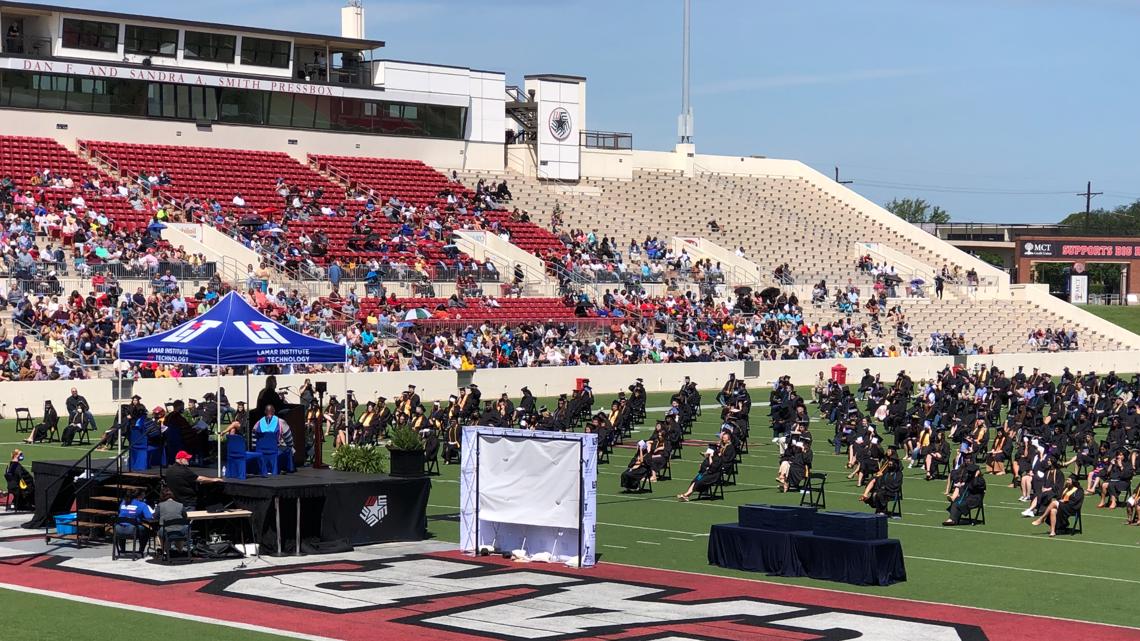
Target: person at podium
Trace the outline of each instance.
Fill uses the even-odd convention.
[[[260,417],[265,415],[267,406],[272,406],[273,408],[282,407],[283,401],[276,389],[277,385],[276,377],[271,375],[266,378],[266,385],[258,394],[254,415]]]

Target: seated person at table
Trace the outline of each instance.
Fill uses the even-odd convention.
[[[22,450],[15,449],[12,454],[11,459],[5,470],[4,477],[6,482],[8,495],[10,496],[10,506],[17,511],[23,511],[32,509],[34,502],[34,481],[32,476],[22,464],[24,457]]]
[[[162,500],[155,508],[158,524],[158,537],[163,540],[168,534],[174,534],[180,537],[175,542],[177,550],[182,551],[184,543],[189,539],[189,525],[165,525],[169,521],[187,518],[187,510],[183,504],[174,499],[173,494],[169,488],[164,488],[161,495]]]
[[[188,510],[194,510],[198,502],[198,483],[213,483],[224,482],[220,478],[201,476],[189,468],[190,454],[184,451],[179,451],[175,457],[175,465],[169,467],[166,472],[165,479],[166,484],[172,493],[175,500],[182,504]]]
[[[732,443],[730,431],[722,430],[720,434],[720,442],[714,447],[710,447],[706,452],[698,473],[685,493],[677,495],[678,500],[688,501],[692,494],[714,486],[720,480],[724,467],[730,464],[735,460],[736,452]]]
[[[114,527],[116,535],[120,538],[118,545],[120,553],[124,553],[126,546],[126,538],[136,538],[139,543],[139,549],[145,550],[150,537],[150,527],[145,523],[154,519],[154,511],[145,501],[145,490],[140,488],[130,498],[125,498],[120,504],[118,515],[118,519],[134,519],[138,524],[117,523]]]
[[[649,458],[648,445],[646,441],[642,440],[637,443],[637,450],[626,469],[621,475],[621,482],[625,491],[635,491],[639,489],[642,481],[652,473],[649,464]]]
[[[873,507],[877,514],[886,514],[891,503],[901,492],[903,481],[903,474],[899,460],[894,457],[887,457],[883,463],[883,468],[880,472],[870,479],[860,500]]]
[[[1033,521],[1033,525],[1040,525],[1047,521],[1050,529],[1049,537],[1055,536],[1058,529],[1063,531],[1069,528],[1069,519],[1079,513],[1083,504],[1084,494],[1078,475],[1071,475],[1066,480],[1058,498],[1051,501],[1045,508],[1041,516]]]
[[[949,515],[948,519],[942,523],[946,526],[959,526],[962,516],[983,504],[986,487],[985,478],[975,464],[969,463],[963,469],[962,479],[955,483],[954,491],[955,497],[947,508]]]

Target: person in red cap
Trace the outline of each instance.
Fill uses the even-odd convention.
[[[165,476],[166,484],[176,500],[184,506],[186,510],[192,510],[197,507],[198,499],[198,483],[212,483],[223,482],[218,478],[199,475],[189,467],[191,456],[186,450],[181,450],[174,455],[176,464],[170,467]]]

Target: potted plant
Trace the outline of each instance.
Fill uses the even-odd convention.
[[[424,442],[416,431],[407,426],[398,426],[389,432],[390,441],[387,446],[391,463],[390,472],[392,476],[421,476],[424,471]]]
[[[362,446],[343,444],[335,448],[332,454],[332,468],[339,471],[349,471],[370,474],[382,474],[388,466],[388,453],[387,449],[366,445]]]

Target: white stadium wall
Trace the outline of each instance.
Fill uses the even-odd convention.
[[[821,371],[829,376],[832,366],[841,363],[847,368],[848,382],[857,381],[865,367],[891,381],[904,368],[914,379],[929,378],[950,364],[997,366],[1012,374],[1018,366],[1058,374],[1066,366],[1073,370],[1127,373],[1140,372],[1140,352],[1070,352],[1054,354],[1005,354],[963,357],[929,357],[759,362],[757,375],[745,377],[745,362],[662,364],[477,370],[468,377],[453,371],[431,371],[351,374],[347,376],[348,386],[362,402],[382,394],[391,400],[412,383],[425,402],[444,400],[465,382],[476,382],[487,400],[505,392],[515,400],[525,384],[539,398],[571,392],[577,378],[589,378],[596,394],[623,392],[639,376],[649,391],[676,391],[687,375],[703,389],[718,389],[731,372],[747,380],[757,402],[767,400],[755,392],[768,388],[777,377],[788,374],[796,385],[811,385]],[[80,381],[0,382],[0,412],[10,419],[16,407],[28,407],[34,416],[41,416],[44,399],[62,403],[73,385],[90,400],[94,414],[107,415],[114,413],[113,379]],[[180,398],[202,398],[205,393],[216,390],[216,378],[146,379],[135,381],[132,392],[140,395],[149,407]],[[278,385],[298,389],[305,378],[327,381],[329,394],[344,398],[345,382],[344,374],[278,375]],[[221,377],[231,403],[245,398],[246,378],[241,376]],[[256,376],[249,379],[251,401],[264,384],[265,376]]]
[[[75,149],[77,140],[111,141],[142,144],[200,146],[234,149],[285,152],[304,163],[307,154],[317,154],[417,159],[433,166],[493,171],[503,168],[503,144],[391,136],[364,135],[346,132],[332,132],[218,124],[199,129],[193,122],[18,110],[0,110],[0,135],[36,136],[54,138],[69,149]]]

